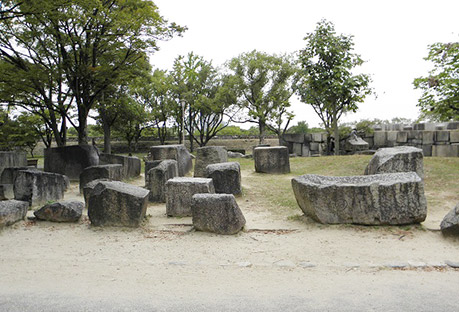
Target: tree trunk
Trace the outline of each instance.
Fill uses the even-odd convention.
[[[78,134],[78,144],[81,145],[86,145],[88,144],[88,140],[87,129],[86,123],[82,124],[80,123],[79,127],[77,128]]]
[[[335,142],[335,155],[340,155],[340,141],[339,134],[338,123],[336,119],[336,118],[334,118],[333,123],[333,127]],[[336,117],[336,115],[334,116]]]
[[[105,120],[103,120],[103,124],[104,140],[104,153],[111,154],[111,128],[107,121]]]
[[[264,144],[265,144],[265,132],[266,126],[264,122],[262,121],[260,121],[259,124],[259,145]]]

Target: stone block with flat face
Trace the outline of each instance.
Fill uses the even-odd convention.
[[[160,145],[158,146],[153,146],[150,148],[150,152],[152,160],[157,160],[172,159],[177,161],[178,165],[178,170],[179,176],[185,176],[192,168],[192,160],[191,155],[188,151],[184,145]]]
[[[207,146],[205,147],[201,147],[196,150],[197,151],[194,170],[194,177],[205,177],[205,170],[208,165],[213,164],[227,162],[228,154],[225,146]]]
[[[451,145],[433,145],[432,148],[432,156],[435,157],[459,157],[459,145],[453,144]]]
[[[387,137],[387,133],[384,131],[375,131],[374,136],[374,146],[377,147],[384,147],[388,144],[386,143]]]
[[[110,164],[108,165],[100,165],[88,167],[84,169],[80,175],[80,179],[79,183],[80,193],[82,193],[85,185],[93,180],[104,179],[119,181],[121,181],[123,177],[124,173],[123,169],[123,165],[119,164]]]
[[[17,151],[0,151],[0,176],[5,168],[16,167],[27,167],[27,156],[25,152]]]
[[[213,164],[206,166],[206,177],[212,179],[216,194],[217,193],[239,195],[242,193],[241,182],[241,175],[240,164],[237,162],[224,162],[226,163]]]
[[[449,135],[450,131],[436,131],[435,134],[435,141],[438,142],[448,142],[449,140]]]
[[[150,192],[149,200],[152,202],[166,202],[166,182],[173,178],[178,177],[178,170],[177,161],[170,159],[166,159],[168,160],[163,160],[156,166],[150,169],[147,173],[148,178],[147,179],[146,190],[147,188]]]
[[[45,157],[44,162],[44,171],[66,175],[71,180],[77,181],[81,173],[85,168],[99,164],[99,155],[97,150],[94,146],[88,145],[72,145],[74,146],[54,147],[45,149],[44,154]]]
[[[406,131],[400,131],[398,132],[397,133],[397,137],[396,142],[399,143],[406,143],[408,140],[408,132]]]
[[[139,176],[141,172],[141,161],[138,157],[132,156],[117,155],[111,154],[102,153],[100,156],[100,164],[102,165],[115,164],[119,164],[123,166],[123,174],[122,179],[127,179],[134,178]]]
[[[27,213],[29,206],[28,202],[13,200],[8,200],[6,201],[0,201],[0,228],[4,226],[8,226],[17,222],[24,219]]]
[[[255,165],[255,171],[261,173],[290,173],[289,156],[288,149],[285,147],[279,147],[263,147],[255,148],[253,154]]]
[[[433,131],[423,131],[422,134],[422,141],[424,145],[429,145],[434,144],[435,140],[435,132]]]
[[[450,134],[450,142],[453,143],[459,143],[459,130],[454,130],[456,131],[451,131]]]

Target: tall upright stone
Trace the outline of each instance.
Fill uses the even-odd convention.
[[[169,159],[161,161],[157,166],[150,169],[147,174],[148,176],[146,187],[150,192],[149,200],[152,202],[166,202],[166,185],[165,187],[167,181],[178,176],[178,170],[177,161]]]
[[[224,162],[226,163],[211,164],[206,167],[206,177],[212,179],[215,189],[215,193],[227,194],[240,195],[242,192],[241,183],[241,179],[240,164],[237,162]]]
[[[122,173],[123,171],[122,179],[127,179],[134,178],[139,176],[141,172],[141,161],[138,157],[132,156],[117,155],[104,153],[100,153],[100,164],[102,165],[115,164],[119,164],[123,166]]]
[[[289,173],[290,171],[289,157],[288,148],[284,146],[277,146],[275,147],[259,147],[255,148],[253,152],[253,156],[255,164],[255,171],[261,173]]]
[[[19,151],[0,151],[0,176],[5,168],[16,167],[26,167],[27,165],[27,155],[25,152]]]
[[[97,150],[94,146],[88,145],[74,145],[70,146],[47,148],[44,152],[45,159],[44,160],[44,171],[66,175],[71,180],[77,181],[81,173],[85,168],[99,164],[99,155]]]
[[[121,181],[124,175],[123,166],[119,164],[111,164],[107,165],[100,165],[88,167],[84,169],[80,176],[79,183],[80,193],[82,193],[85,185],[93,180],[104,179],[119,181]]]
[[[192,168],[192,159],[191,155],[188,151],[184,145],[161,145],[157,146],[153,146],[150,148],[151,160],[157,160],[172,159],[177,161],[178,165],[178,173],[180,177],[185,176]]]
[[[197,153],[195,162],[194,173],[194,177],[205,177],[205,171],[207,166],[211,164],[222,163],[227,162],[228,154],[226,147],[222,146],[208,146],[204,147],[197,148]]]

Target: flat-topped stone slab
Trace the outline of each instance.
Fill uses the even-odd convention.
[[[149,191],[143,188],[117,181],[99,181],[89,194],[88,203],[88,215],[92,225],[97,226],[115,226],[138,227],[144,218],[146,213]]]
[[[258,147],[254,148],[253,152],[253,156],[255,164],[255,171],[261,173],[273,173],[277,174],[288,173],[290,172],[289,155],[288,148],[284,146],[277,146],[275,147]]]
[[[422,178],[424,178],[423,165],[423,153],[422,149],[409,146],[397,146],[399,147],[387,148],[382,148],[377,151],[371,159],[365,170],[365,175],[368,175],[384,173],[405,172],[415,172]]]
[[[194,171],[194,177],[205,177],[205,171],[207,166],[211,164],[227,162],[228,157],[228,153],[226,147],[222,146],[207,146],[203,147],[197,148],[196,153],[196,157]]]
[[[166,182],[169,180],[178,176],[178,170],[177,161],[170,159],[161,161],[157,166],[150,169],[147,173],[148,178],[147,179],[146,189],[150,191],[149,201],[153,202],[166,202]]]
[[[24,201],[12,200],[6,201],[0,201],[0,228],[4,226],[8,226],[17,222],[24,219],[27,213],[29,207],[29,203]]]
[[[207,178],[199,178],[177,177],[166,181],[166,212],[167,216],[176,217],[183,217],[192,215],[191,207],[192,197],[194,194],[205,193],[215,193],[215,191],[212,180]]]
[[[84,203],[79,201],[61,201],[47,204],[34,212],[35,217],[40,220],[55,222],[77,222],[81,218],[83,209],[84,207]]]
[[[85,168],[99,164],[99,155],[97,150],[94,146],[88,145],[73,145],[69,146],[48,148],[44,150],[44,171],[66,175],[71,180],[77,181],[81,173]]]
[[[0,151],[0,176],[5,168],[16,167],[27,167],[27,155],[25,152],[19,151]]]
[[[234,195],[228,194],[195,194],[192,198],[192,219],[194,227],[198,230],[220,234],[227,235],[237,234],[245,225],[246,221],[235,199]]]
[[[393,173],[359,176],[336,177],[313,175],[304,175],[292,179],[292,187],[298,204],[304,213],[315,220],[324,223],[332,224],[349,223],[369,225],[397,225],[419,223],[426,219],[427,207],[422,179],[415,172]]]
[[[188,151],[184,145],[160,145],[158,146],[153,146],[150,148],[151,160],[157,160],[172,159],[177,161],[178,165],[178,173],[181,178],[191,171],[192,167],[192,160],[191,155]]]
[[[123,166],[122,173],[122,179],[127,179],[134,178],[139,176],[141,172],[141,161],[138,157],[132,156],[117,155],[104,153],[100,153],[100,164],[102,165],[115,164],[119,164]]]
[[[104,179],[119,181],[121,181],[124,175],[124,170],[123,165],[119,164],[109,164],[107,165],[103,165],[91,166],[84,169],[80,176],[79,183],[80,193],[82,193],[85,185],[93,180]]]
[[[226,163],[211,164],[206,167],[206,172],[205,176],[212,179],[216,193],[228,194],[239,195],[242,193],[241,182],[241,177],[240,164],[237,162],[224,162]]]

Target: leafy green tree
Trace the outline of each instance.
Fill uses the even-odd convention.
[[[296,134],[305,134],[309,132],[309,127],[306,121],[299,121],[297,124],[297,125],[290,127],[287,132],[289,133]]]
[[[314,32],[310,33],[305,37],[306,47],[300,51],[299,58],[301,69],[301,74],[296,84],[296,90],[302,102],[311,105],[322,121],[328,133],[339,139],[338,121],[344,113],[357,111],[357,104],[363,101],[372,91],[369,87],[370,79],[368,75],[362,74],[353,74],[354,67],[362,65],[363,61],[358,54],[353,53],[353,36],[337,35],[333,23],[323,20],[318,23]],[[339,140],[335,140],[335,153],[339,155]]]
[[[287,110],[291,106],[289,101],[293,93],[292,84],[296,69],[288,57],[272,55],[254,50],[254,51],[243,54],[229,61],[228,68],[233,72],[233,81],[234,87],[238,96],[237,102],[239,106],[247,111],[248,118],[240,121],[256,123],[258,125],[259,139],[260,144],[264,143],[265,133],[268,127],[273,131],[280,133],[281,126],[286,115],[289,122],[293,118],[293,114]]]
[[[429,73],[428,77],[421,77],[414,80],[414,85],[416,89],[420,89],[424,92],[419,100],[418,105],[425,116],[440,121],[459,121],[459,42],[451,43],[436,43],[429,46],[429,53],[425,60],[432,62],[434,67]]]

